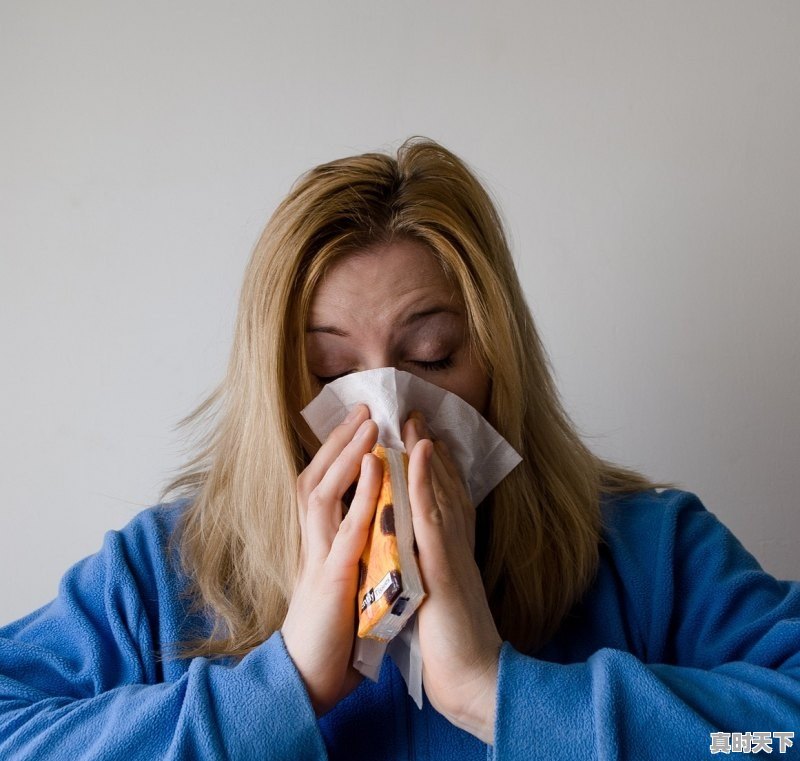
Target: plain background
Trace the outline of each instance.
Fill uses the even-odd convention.
[[[243,269],[262,226],[299,173],[323,161],[369,150],[392,149],[412,133],[435,138],[464,158],[487,184],[501,208],[528,298],[549,352],[565,406],[597,452],[696,492],[776,576],[800,578],[800,514],[794,477],[800,462],[800,205],[800,3],[723,0],[680,2],[380,2],[106,2],[25,0],[0,7],[0,286],[2,494],[0,544],[0,624],[52,599],[65,568],[100,547],[103,535],[152,503],[186,452],[172,427],[216,385],[225,369]]]

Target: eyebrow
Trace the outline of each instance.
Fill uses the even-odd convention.
[[[415,312],[408,316],[399,323],[398,327],[404,328],[414,323],[431,316],[443,313],[458,316],[462,315],[460,311],[451,307],[438,306],[434,306],[427,309]],[[348,333],[332,325],[322,325],[320,326],[311,326],[306,329],[306,333],[324,333],[342,337],[349,337]]]

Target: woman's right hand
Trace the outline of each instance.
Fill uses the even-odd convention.
[[[375,509],[382,477],[382,463],[370,452],[377,440],[377,427],[365,405],[357,405],[343,423],[334,429],[307,467],[298,477],[297,496],[300,515],[303,562],[281,631],[287,650],[304,681],[315,712],[318,718],[331,709],[357,686],[362,677],[351,665],[356,626],[356,600],[359,571],[359,560],[367,541],[369,528]],[[344,519],[342,497],[358,477],[358,484],[350,507]]]

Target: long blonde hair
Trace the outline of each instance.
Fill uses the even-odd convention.
[[[166,487],[161,495],[190,498],[174,536],[196,606],[213,622],[210,633],[185,644],[183,655],[242,656],[266,639],[283,622],[299,568],[300,548],[296,480],[317,445],[298,413],[317,391],[307,370],[304,341],[305,325],[315,285],[333,260],[348,253],[404,239],[425,244],[463,295],[473,347],[493,381],[487,418],[524,459],[478,509],[485,548],[480,560],[484,586],[501,636],[523,651],[532,651],[552,637],[566,613],[580,599],[597,570],[600,536],[600,500],[604,493],[640,491],[655,486],[643,476],[599,459],[583,444],[562,407],[543,348],[521,289],[498,214],[486,191],[461,159],[432,140],[414,137],[402,143],[395,156],[371,152],[326,163],[303,174],[269,220],[254,249],[242,287],[232,353],[224,382],[191,414],[178,424],[196,431],[196,454]]]

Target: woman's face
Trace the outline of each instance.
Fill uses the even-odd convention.
[[[401,241],[390,245],[347,255],[330,266],[314,292],[305,336],[309,370],[322,385],[348,373],[390,366],[412,373],[459,396],[485,416],[488,408],[490,381],[470,349],[465,309],[458,290],[450,284],[431,253],[424,245],[413,241]]]

